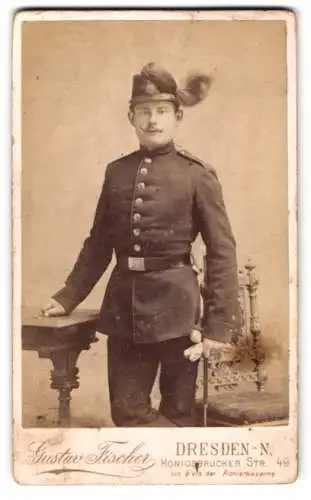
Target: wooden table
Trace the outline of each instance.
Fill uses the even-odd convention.
[[[99,319],[98,312],[93,310],[77,310],[68,316],[50,317],[51,318],[40,316],[39,309],[24,308],[22,312],[22,346],[23,350],[27,350],[36,351],[40,358],[46,358],[51,360],[53,365],[51,372],[51,388],[58,391],[59,411],[59,427],[70,427],[70,410],[71,390],[79,387],[77,361],[80,353],[84,350],[88,350],[93,342],[97,342],[96,333]]]

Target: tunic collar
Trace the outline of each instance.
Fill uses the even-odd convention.
[[[140,152],[142,156],[152,158],[161,155],[167,154],[171,152],[175,151],[175,146],[173,141],[167,144],[154,149],[150,150],[143,146],[140,147]]]

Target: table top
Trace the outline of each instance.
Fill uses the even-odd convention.
[[[68,327],[80,324],[93,322],[99,319],[99,314],[98,310],[82,309],[77,309],[68,315],[62,316],[46,317],[41,315],[39,307],[35,308],[23,307],[22,310],[22,327],[35,327],[48,328],[55,329],[68,328]]]

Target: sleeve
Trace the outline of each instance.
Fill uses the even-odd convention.
[[[65,282],[65,286],[52,297],[62,305],[68,314],[81,302],[86,298],[107,268],[111,260],[113,251],[113,246],[110,231],[111,225],[109,219],[110,191],[109,184],[109,165],[106,172],[105,179],[97,206],[92,227],[89,235],[84,242],[82,249],[72,270]]]
[[[241,325],[241,315],[238,297],[239,291],[236,251],[236,245],[224,204],[222,190],[215,171],[210,168],[201,168],[196,178],[194,209],[195,213],[194,217],[199,231],[206,246],[206,257],[205,284],[206,294],[204,298],[204,312],[202,322],[203,336],[212,340],[223,342],[230,342],[234,336],[240,333]]]

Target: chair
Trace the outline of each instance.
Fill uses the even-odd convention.
[[[197,385],[197,426],[224,426],[247,425],[253,423],[267,423],[285,422],[288,415],[288,404],[279,394],[273,394],[264,391],[267,378],[264,364],[266,358],[262,343],[257,301],[259,282],[254,264],[249,261],[239,273],[239,297],[242,315],[242,325],[241,334],[233,340],[233,346],[212,352],[211,356],[200,363]],[[205,290],[205,280],[206,258],[203,256],[203,263],[199,277],[202,299],[204,304]]]
[[[230,390],[237,386],[243,380],[254,382],[258,392],[263,389],[266,378],[263,367],[265,355],[260,345],[261,335],[257,305],[257,295],[259,282],[255,270],[255,265],[249,262],[243,269],[239,271],[239,298],[241,310],[242,322],[242,327],[241,334],[233,340],[234,347],[215,352],[213,354],[208,361],[209,383],[213,385],[216,391],[221,389]],[[201,293],[204,301],[205,282],[203,277],[201,284]],[[249,370],[242,370],[243,366],[247,361]],[[249,365],[251,361],[251,368]]]

